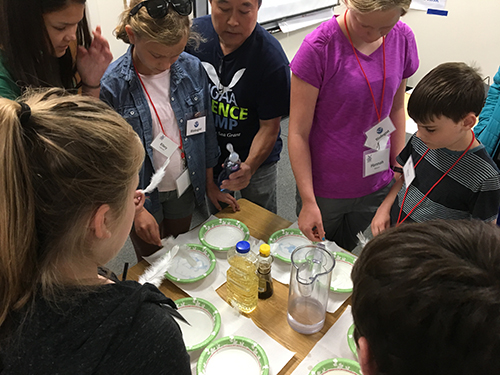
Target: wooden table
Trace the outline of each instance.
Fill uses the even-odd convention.
[[[274,295],[266,300],[259,300],[257,308],[248,315],[258,327],[265,331],[272,338],[288,349],[297,353],[277,375],[289,375],[307,355],[328,330],[338,319],[345,310],[350,301],[350,297],[335,313],[327,313],[325,324],[322,330],[312,335],[303,335],[296,332],[288,325],[287,316],[288,287],[274,280]],[[267,242],[270,235],[276,231],[291,226],[290,222],[247,200],[239,199],[241,211],[233,213],[229,207],[216,214],[217,217],[237,219],[246,224],[252,236]],[[159,289],[167,296],[174,300],[189,296],[168,280],[165,280]],[[149,264],[143,260],[128,271],[129,279],[137,280]],[[226,283],[216,290],[225,301],[226,293]],[[270,358],[273,353],[267,353]]]

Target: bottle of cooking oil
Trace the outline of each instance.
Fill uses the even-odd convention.
[[[239,241],[234,248],[231,248],[228,252],[227,257],[230,267],[227,272],[227,295],[229,304],[237,308],[242,312],[249,313],[256,308],[258,299],[258,277],[256,273],[257,269],[256,262],[256,257],[250,250],[250,244],[246,241]]]
[[[266,299],[272,296],[273,292],[273,281],[271,275],[271,265],[273,261],[273,257],[270,254],[270,246],[267,244],[262,244],[259,249],[258,264],[258,275],[259,279],[258,296],[259,299]]]

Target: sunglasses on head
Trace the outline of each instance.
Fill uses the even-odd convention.
[[[132,16],[136,15],[141,8],[145,6],[149,15],[154,19],[162,18],[166,16],[168,12],[169,3],[177,13],[182,16],[187,16],[191,13],[192,9],[192,5],[191,0],[146,0],[138,4],[130,11],[129,15]]]

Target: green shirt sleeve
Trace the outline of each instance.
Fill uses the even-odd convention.
[[[0,55],[0,97],[8,98],[9,99],[14,100],[21,95],[21,91],[19,87],[12,78],[10,74],[5,67],[3,60]]]

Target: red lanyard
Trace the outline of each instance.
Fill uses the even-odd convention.
[[[168,137],[165,131],[158,113],[156,108],[144,84],[141,77],[137,70],[134,62],[132,60],[135,71],[144,90],[152,106],[157,118],[160,125],[162,131],[164,135]],[[178,146],[181,152],[181,158],[183,159],[185,158],[185,154],[183,150],[183,148],[182,137],[181,132],[179,128],[179,139],[180,145]]]
[[[400,223],[401,215],[406,197],[410,186],[407,186],[403,200],[400,209],[396,226],[398,226],[406,220],[415,209],[428,195],[438,184],[452,169],[462,158],[469,150],[474,142],[475,138],[474,132],[471,129],[472,136],[472,140],[467,148],[455,162],[441,177],[429,190],[424,196],[410,211],[404,218]],[[428,148],[415,165],[414,170],[420,162],[428,152],[430,148]]]
[[[380,107],[380,112],[377,106],[375,98],[371,85],[365,72],[362,66],[351,38],[346,19],[347,11],[344,14],[344,22],[349,40],[358,63],[365,78],[368,85],[379,122],[381,121],[381,117],[382,113],[384,97],[385,92],[386,76],[386,69],[385,46],[385,36],[381,39],[383,39],[382,46],[383,44],[383,82],[382,95]]]

